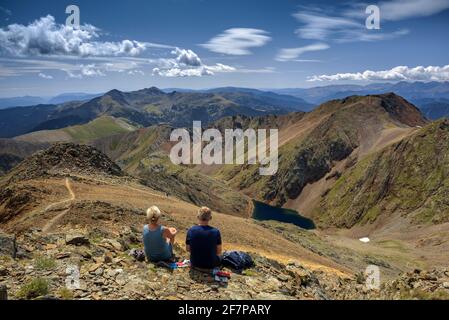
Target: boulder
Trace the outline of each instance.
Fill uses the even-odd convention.
[[[111,239],[103,239],[100,244],[100,246],[113,251],[123,251],[123,247],[121,243],[119,241]]]
[[[16,258],[17,251],[16,240],[15,235],[6,234],[0,232],[0,256],[3,255],[9,256],[13,258]]]
[[[82,245],[88,245],[90,244],[89,239],[85,235],[77,233],[72,233],[74,234],[67,234],[65,240],[66,244],[71,245],[81,246]]]

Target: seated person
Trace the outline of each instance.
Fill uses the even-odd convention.
[[[174,244],[177,231],[175,228],[167,228],[158,223],[162,214],[158,207],[152,206],[147,211],[147,225],[144,226],[143,231],[143,237],[144,249],[147,259],[152,262],[167,261],[171,260],[173,257],[173,244]]]
[[[198,225],[191,227],[188,231],[186,239],[186,248],[189,253],[190,251],[190,258],[191,266],[195,268],[206,269],[212,269],[219,266],[221,263],[222,244],[220,232],[219,230],[213,227],[209,226],[209,223],[212,218],[212,213],[210,209],[206,207],[199,208],[198,217]]]

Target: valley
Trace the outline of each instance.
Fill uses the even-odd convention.
[[[0,130],[6,138],[0,139],[0,230],[6,234],[16,234],[20,260],[3,262],[6,267],[21,270],[36,259],[38,252],[54,257],[68,255],[56,264],[61,268],[71,261],[81,266],[83,281],[95,287],[95,266],[124,269],[126,294],[120,291],[116,281],[108,280],[110,291],[100,294],[89,289],[75,291],[76,298],[166,298],[177,293],[146,289],[142,279],[167,275],[161,270],[153,270],[148,274],[145,264],[134,264],[125,251],[140,246],[140,232],[146,208],[156,204],[164,213],[164,221],[179,229],[177,255],[187,255],[182,245],[186,231],[195,221],[197,206],[207,205],[216,213],[213,223],[223,232],[224,248],[250,252],[260,264],[253,275],[238,276],[234,287],[217,291],[210,298],[236,297],[250,299],[267,297],[276,299],[369,298],[403,298],[406,293],[396,288],[398,279],[416,277],[422,282],[418,270],[438,275],[438,281],[446,277],[439,270],[449,265],[449,258],[445,253],[449,248],[448,171],[449,125],[447,120],[429,121],[417,107],[394,93],[354,96],[328,101],[307,112],[299,111],[300,101],[285,96],[265,95],[261,93],[216,91],[195,93],[166,93],[156,88],[126,93],[114,90],[88,101],[51,106],[25,107],[22,111],[42,115],[12,132],[8,129],[12,124],[0,125]],[[274,128],[279,130],[279,171],[271,176],[259,176],[258,165],[174,165],[169,158],[171,147],[170,134],[174,128],[191,128],[191,118],[204,121],[204,128],[227,129],[259,129]],[[365,293],[360,276],[368,265],[379,265],[386,291]],[[64,242],[65,234],[82,235],[89,243],[89,257]],[[203,286],[199,283],[198,292],[181,294],[181,299],[202,297]],[[178,289],[190,281],[181,272],[177,277]],[[121,249],[104,246],[100,243],[119,240]],[[254,292],[255,285],[269,282],[271,287]],[[0,110],[12,118],[19,108]],[[18,297],[20,284],[16,282],[11,292]],[[22,282],[29,278],[25,271],[17,273]],[[421,284],[426,294],[433,295],[427,284]],[[112,255],[112,261],[104,262],[102,256]],[[367,244],[358,240],[363,237],[370,237]],[[131,234],[134,240],[122,240]],[[261,104],[262,97],[267,98],[267,103]]]

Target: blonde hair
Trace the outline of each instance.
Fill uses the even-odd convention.
[[[148,222],[155,223],[157,222],[162,215],[161,211],[160,210],[157,206],[153,206],[149,208],[148,207],[146,214],[146,215]]]
[[[208,221],[212,219],[212,210],[207,207],[202,207],[198,210],[198,214],[197,216],[200,221]]]

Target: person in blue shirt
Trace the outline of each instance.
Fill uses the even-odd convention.
[[[176,228],[170,228],[163,226],[158,222],[162,214],[158,207],[152,206],[147,211],[147,218],[148,224],[143,227],[143,241],[145,254],[148,260],[152,262],[169,261],[173,258],[173,246],[177,232]]]
[[[209,223],[212,218],[212,213],[210,209],[206,207],[201,207],[198,212],[198,225],[191,227],[188,231],[186,239],[186,248],[189,253],[190,251],[190,260],[192,268],[208,269],[212,269],[219,266],[221,264],[222,244],[221,235],[219,230],[213,227],[209,226]]]

